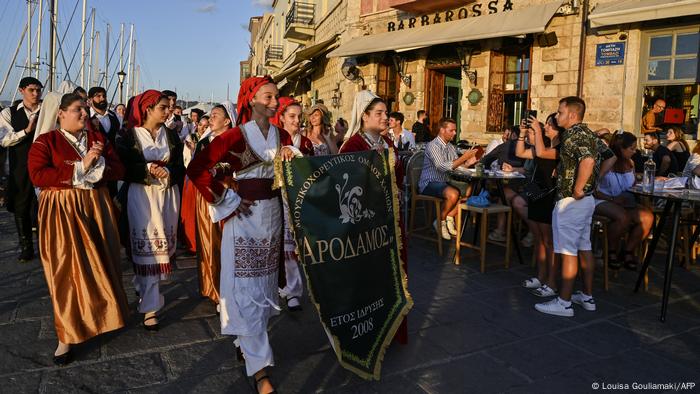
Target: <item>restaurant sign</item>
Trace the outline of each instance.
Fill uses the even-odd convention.
[[[475,17],[487,14],[494,14],[499,12],[510,11],[514,8],[512,0],[492,0],[485,3],[478,3],[474,4],[469,7],[463,7],[457,10],[450,10],[429,15],[423,15],[395,21],[388,22],[387,27],[388,32],[414,28],[418,26],[424,26],[457,20],[465,19],[469,17]]]
[[[614,43],[597,44],[596,53],[596,66],[619,65],[624,64],[625,42],[612,42]]]

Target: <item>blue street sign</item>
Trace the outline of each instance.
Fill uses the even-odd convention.
[[[613,42],[615,43],[597,44],[596,53],[596,66],[619,65],[624,64],[625,42]]]

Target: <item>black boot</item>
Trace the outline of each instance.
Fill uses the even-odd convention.
[[[16,227],[19,238],[19,242],[21,249],[20,255],[18,257],[18,262],[25,263],[30,261],[34,258],[33,239],[31,226],[31,222],[15,216]]]

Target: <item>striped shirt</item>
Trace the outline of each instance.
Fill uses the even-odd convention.
[[[445,142],[438,136],[427,144],[425,151],[425,157],[421,174],[418,186],[421,193],[430,182],[445,182],[448,180],[447,171],[453,170],[453,163],[459,156],[454,145]]]

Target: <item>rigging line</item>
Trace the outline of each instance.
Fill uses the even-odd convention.
[[[0,14],[0,24],[1,24],[6,11],[10,3],[10,1],[7,1],[5,4],[5,6]]]
[[[112,84],[112,83],[114,76],[120,70],[118,70],[113,71],[113,72],[108,80],[108,85],[106,89],[108,92]],[[112,56],[114,56],[114,52],[118,46],[117,46],[115,42],[114,48],[111,55],[110,54],[109,62],[111,63]],[[126,48],[127,42],[124,42],[124,44],[121,49],[122,51]],[[115,69],[117,66],[115,63]],[[116,92],[116,87],[115,90]]]
[[[64,76],[64,80],[70,77],[70,73],[65,56],[63,49],[63,44],[72,22],[79,4],[80,0],[76,0],[76,3],[63,35],[58,43],[59,47],[58,49],[61,55],[64,65],[66,71],[66,75]],[[58,27],[54,25],[54,29],[58,32]]]
[[[106,90],[108,91],[111,86],[111,84],[113,76],[116,72],[116,70],[109,78],[108,80],[107,75],[109,71],[109,70],[105,68],[105,71],[103,75],[103,77],[101,77],[98,85],[102,85],[103,80],[108,83],[107,84]],[[111,53],[108,58],[108,63],[112,63],[111,61],[114,55],[116,50],[118,47],[118,45],[114,45]]]
[[[12,24],[9,28],[8,31],[14,31],[17,23],[18,21],[22,21],[18,18],[18,14],[19,10],[23,8],[23,7],[20,2],[15,3],[20,5],[19,7],[15,9],[15,13],[12,19],[11,18]],[[6,34],[5,37],[6,39],[1,53],[4,54],[10,50],[11,36],[10,34]]]
[[[72,66],[78,51],[80,48],[80,46],[76,45],[76,48],[71,58],[70,64],[68,67],[68,69],[72,68]],[[88,23],[91,19],[89,18],[93,18],[91,14],[90,17],[86,20],[85,29],[84,28],[80,36],[84,38]],[[67,73],[63,80],[67,80],[68,76]],[[81,65],[81,69],[83,65],[83,63],[82,62]]]

